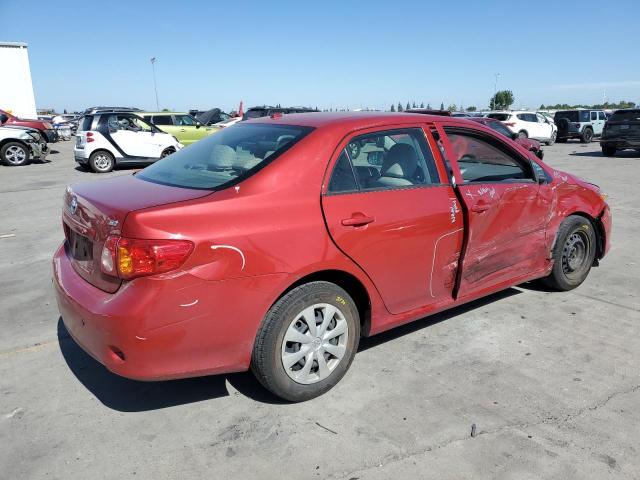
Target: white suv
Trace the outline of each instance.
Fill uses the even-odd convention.
[[[535,112],[523,111],[501,111],[497,112],[489,112],[484,116],[501,121],[506,126],[514,133],[517,133],[520,138],[531,138],[545,143],[548,145],[555,143],[557,135],[557,128],[554,123],[544,116]]]
[[[88,166],[94,171],[100,173],[110,172],[116,165],[131,164],[152,163],[184,147],[175,137],[161,131],[157,127],[131,112],[109,112],[105,113],[87,114],[82,118],[76,135],[76,144],[74,150],[75,161],[84,166]]]

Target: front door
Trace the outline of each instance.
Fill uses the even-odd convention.
[[[107,138],[114,146],[124,158],[133,157],[131,160],[151,158],[159,158],[161,146],[160,148],[159,142],[154,138],[155,134],[151,125],[147,123],[139,117],[127,114],[115,114],[108,117],[108,133],[111,139]]]
[[[346,139],[337,151],[327,189],[322,198],[322,205],[329,231],[336,245],[366,272],[376,286],[388,310],[392,313],[401,313],[430,304],[451,302],[463,232],[463,220],[461,210],[453,190],[446,180],[444,169],[436,166],[430,142],[421,128],[403,128],[372,131]]]
[[[449,152],[447,157],[457,159],[454,171],[459,168],[457,176],[463,179],[457,186],[468,217],[468,227],[466,247],[463,255],[457,295],[463,297],[508,284],[544,270],[548,265],[545,236],[551,212],[551,191],[547,185],[538,183],[531,160],[522,156],[500,139],[483,132],[457,128],[445,128]]]

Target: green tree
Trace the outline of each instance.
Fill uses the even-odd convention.
[[[430,104],[431,103],[428,103],[426,109],[431,110],[432,108]]]
[[[424,103],[422,102],[421,102],[420,107],[422,109],[426,108],[424,107]]]
[[[470,106],[466,108],[466,111],[469,112],[476,112],[477,110],[478,109],[474,106]]]
[[[398,112],[402,112],[403,111],[403,107],[401,103],[399,101],[398,106],[397,108]]]
[[[453,112],[457,110],[457,107],[455,103],[451,104],[450,104],[447,109],[449,112]]]
[[[396,111],[395,106],[396,105],[392,104],[390,110],[391,112],[395,112]]]
[[[507,110],[515,102],[515,98],[511,90],[501,90],[491,97],[489,104],[491,109],[498,110]]]
[[[444,105],[444,104],[445,103],[441,102],[440,110],[443,111],[445,110]]]
[[[539,108],[539,110],[543,110],[546,109],[545,105],[543,104],[541,104]]]
[[[417,106],[415,102],[412,102],[412,108],[417,108]]]
[[[411,108],[410,103],[411,102],[407,102],[405,110],[409,110]]]

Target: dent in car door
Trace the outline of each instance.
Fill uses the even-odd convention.
[[[390,166],[401,150],[410,151],[406,146],[400,147],[393,145],[388,149],[376,141],[368,142],[379,131],[355,137],[350,144],[360,146],[339,151],[334,176],[342,163],[345,175],[355,175],[358,179],[357,187],[331,192],[332,178],[329,190],[321,199],[328,229],[336,245],[366,272],[376,286],[388,310],[392,313],[401,313],[430,304],[451,303],[463,233],[463,220],[458,202],[451,186],[441,184],[434,165],[424,182],[419,185],[418,180],[408,180],[404,172]],[[419,149],[427,148],[422,160],[433,163],[433,157],[421,129],[402,129],[421,136]],[[364,159],[371,153],[377,155],[379,165],[371,166]]]
[[[456,178],[464,180],[457,187],[466,212],[468,229],[465,249],[462,255],[457,295],[461,297],[526,277],[545,270],[549,263],[546,247],[546,229],[551,213],[551,197],[548,186],[538,184],[529,160],[510,150],[499,140],[485,133],[447,129],[448,156],[455,159]]]

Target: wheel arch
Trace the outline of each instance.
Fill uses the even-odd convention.
[[[290,291],[301,285],[315,281],[324,281],[333,283],[342,288],[353,298],[360,317],[361,329],[362,336],[368,336],[370,331],[371,321],[371,297],[365,285],[354,275],[343,270],[332,269],[316,271],[303,276],[287,287],[277,298],[274,303],[276,302]]]
[[[601,219],[602,213],[597,218],[588,213],[583,211],[578,210],[570,213],[565,216],[562,221],[566,220],[569,216],[577,216],[582,217],[589,221],[594,230],[596,238],[596,253],[594,263],[594,265],[597,265],[599,260],[604,256],[604,250],[606,243],[604,224],[603,226]],[[555,236],[553,248],[557,241],[558,232]]]

